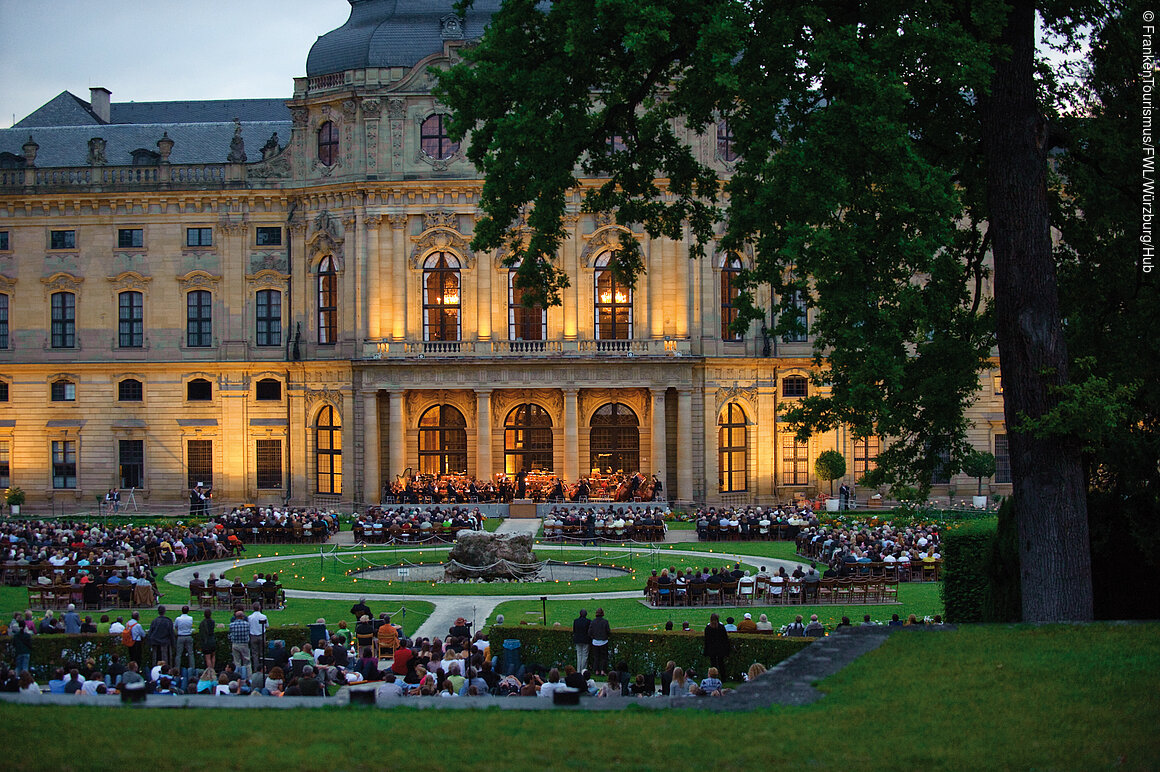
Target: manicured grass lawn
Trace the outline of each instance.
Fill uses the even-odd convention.
[[[340,592],[396,593],[412,595],[499,595],[522,594],[534,595],[585,592],[607,592],[643,589],[649,571],[674,565],[678,568],[727,565],[729,561],[707,555],[705,559],[686,557],[650,550],[616,548],[602,549],[594,547],[563,550],[541,550],[539,558],[627,567],[635,571],[635,575],[618,575],[586,581],[556,581],[515,585],[507,583],[447,585],[424,582],[374,581],[345,573],[355,568],[377,565],[388,565],[405,560],[415,563],[439,563],[447,560],[448,548],[403,549],[379,548],[369,545],[365,554],[355,551],[346,552],[337,558],[327,557],[321,560],[316,555],[262,564],[259,570],[279,572],[282,587]],[[227,571],[227,577],[245,576],[253,570],[244,567]]]
[[[188,770],[377,770],[405,762],[407,769],[457,769],[500,764],[505,770],[592,769],[645,770],[764,769],[905,770],[1156,768],[1155,727],[1160,718],[1160,624],[1094,626],[980,626],[929,634],[901,634],[820,685],[828,697],[806,708],[778,707],[727,715],[697,711],[588,713],[575,711],[487,712],[338,709],[295,713],[204,711],[190,718],[197,731],[183,731],[170,711],[142,710],[130,714],[104,707],[43,707],[0,703],[0,720],[6,728],[6,767],[19,770],[124,769],[156,757]],[[53,741],[66,725],[68,741]],[[432,737],[455,738],[447,742],[431,742]]]
[[[547,600],[548,622],[570,626],[581,608],[587,608],[590,618],[597,607],[602,607],[613,628],[660,629],[670,619],[679,630],[682,621],[689,621],[695,630],[702,630],[709,620],[709,614],[716,612],[724,619],[730,615],[739,621],[746,612],[751,613],[756,621],[763,612],[776,629],[793,621],[796,615],[801,614],[806,621],[815,612],[827,629],[832,630],[845,614],[855,624],[861,622],[863,615],[868,613],[874,621],[888,622],[895,612],[904,620],[913,612],[919,619],[943,613],[943,605],[939,592],[940,585],[933,583],[901,584],[899,592],[901,604],[856,606],[820,605],[724,608],[701,607],[651,608],[634,599],[626,599],[552,600]],[[542,618],[542,605],[538,597],[526,600],[505,602],[499,605],[487,621],[488,626],[493,622],[496,614],[504,614],[506,624],[518,624],[522,621],[539,625]]]

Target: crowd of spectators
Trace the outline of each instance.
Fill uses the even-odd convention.
[[[780,538],[793,540],[803,527],[818,526],[818,520],[810,508],[785,505],[766,508],[758,506],[736,507],[712,507],[698,509],[692,517],[700,540],[738,539],[743,540]]]
[[[918,526],[896,528],[887,523],[876,527],[848,528],[814,526],[803,529],[796,538],[797,550],[800,555],[824,563],[828,568],[824,575],[846,577],[858,573],[860,564],[875,564],[894,565],[904,569],[914,564],[931,563],[941,560],[941,537],[936,527]]]
[[[628,539],[645,540],[662,540],[667,529],[664,516],[671,514],[667,507],[648,507],[637,509],[608,505],[610,506],[575,508],[566,509],[553,507],[543,519],[543,532],[546,539],[574,538],[585,542],[599,539],[624,540]]]
[[[394,507],[372,507],[357,517],[352,525],[356,540],[377,541],[423,541],[436,536],[447,539],[454,539],[454,534],[461,530],[481,530],[486,517],[478,508],[429,506],[424,508],[412,506]]]
[[[335,514],[327,510],[315,508],[289,508],[248,506],[234,508],[215,517],[214,521],[229,531],[241,535],[242,540],[256,528],[262,529],[262,539],[274,542],[292,542],[302,540],[308,534],[308,540],[324,541],[339,530],[339,523]]]

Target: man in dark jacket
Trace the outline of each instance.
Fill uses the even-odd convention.
[[[583,673],[587,666],[588,657],[591,640],[590,631],[591,621],[587,616],[587,609],[581,609],[578,617],[573,624],[573,639],[576,651],[577,663],[576,668],[578,673]]]
[[[604,616],[603,608],[598,608],[595,617],[591,622],[588,630],[591,642],[590,649],[593,670],[595,675],[607,675],[608,669],[608,646],[611,632],[610,625]]]
[[[718,614],[712,613],[710,619],[710,623],[706,627],[704,633],[704,654],[709,660],[712,666],[723,672],[724,661],[730,652],[730,644],[727,631],[720,623]]]
[[[146,641],[150,644],[152,656],[152,662],[155,666],[159,661],[172,662],[172,649],[175,643],[174,627],[172,619],[166,617],[166,609],[163,605],[158,607],[158,616],[151,622],[145,637]]]

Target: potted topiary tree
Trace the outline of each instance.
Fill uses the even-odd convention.
[[[988,451],[972,451],[962,461],[962,471],[969,476],[976,478],[978,482],[977,493],[973,498],[973,506],[980,509],[987,508],[987,498],[982,491],[982,478],[990,478],[995,474],[996,468],[995,457]]]
[[[25,492],[19,487],[9,487],[6,491],[6,501],[10,508],[10,514],[19,516],[21,507],[25,500]]]
[[[846,461],[842,454],[833,450],[829,450],[820,454],[815,462],[815,471],[818,479],[829,481],[830,485],[830,497],[826,502],[827,511],[838,511],[840,503],[839,499],[833,497],[833,481],[844,476],[846,472]]]

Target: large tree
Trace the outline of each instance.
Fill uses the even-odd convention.
[[[936,466],[967,452],[965,413],[997,337],[1002,364],[1019,523],[1025,619],[1089,619],[1092,601],[1079,447],[1015,430],[1017,416],[1033,421],[1053,407],[1068,376],[1049,235],[1044,121],[1035,100],[1033,4],[1018,1],[862,3],[845,0],[768,4],[728,0],[507,0],[465,63],[440,77],[440,96],[455,112],[451,131],[471,139],[468,156],[485,175],[476,248],[506,248],[530,297],[551,304],[568,279],[552,262],[564,235],[563,216],[573,207],[615,213],[618,222],[678,240],[691,235],[695,255],[720,236],[719,250],[752,253],[742,324],[765,315],[757,300],[768,286],[774,310],[773,335],[790,332],[799,324],[800,304],[815,305],[816,360],[832,389],[789,413],[803,435],[846,423],[857,437],[876,433],[888,439],[880,463],[882,481],[925,489]],[[725,183],[689,139],[714,134],[733,168]],[[623,237],[613,267],[629,282],[644,268],[638,244]],[[988,254],[994,261],[994,316],[987,298]]]

